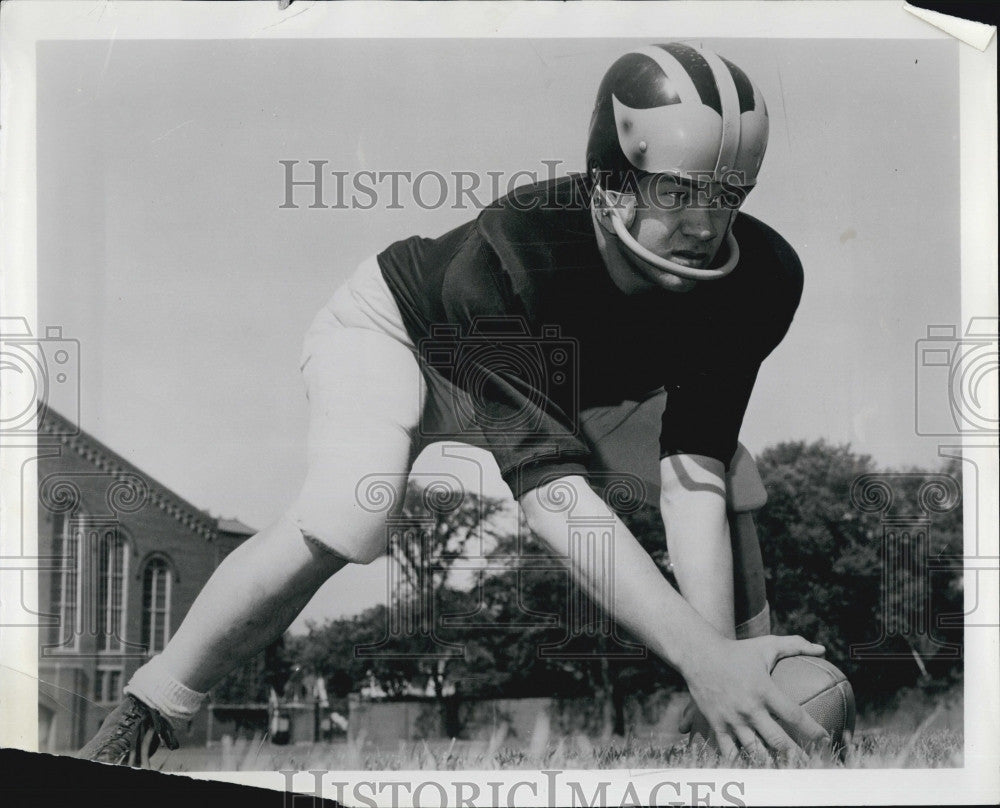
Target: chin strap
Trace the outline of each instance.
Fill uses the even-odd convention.
[[[595,184],[592,200],[592,209],[601,226],[610,233],[616,236],[623,245],[636,257],[659,270],[669,272],[683,278],[699,281],[716,280],[726,276],[734,269],[739,260],[740,254],[737,242],[731,231],[727,232],[725,242],[728,255],[725,262],[721,266],[709,269],[700,269],[678,264],[660,256],[641,245],[627,230],[635,215],[635,198],[628,194],[615,194],[603,191],[600,186]]]

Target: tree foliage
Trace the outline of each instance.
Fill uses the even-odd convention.
[[[946,643],[961,649],[962,631],[936,626],[939,617],[962,610],[961,571],[962,526],[961,501],[941,514],[922,510],[919,489],[943,476],[960,483],[959,468],[953,463],[939,471],[878,472],[871,458],[822,441],[783,443],[766,450],[757,461],[768,493],[768,503],[757,515],[775,633],[798,633],[826,646],[828,658],[844,670],[852,682],[860,707],[882,705],[902,687],[951,679],[961,674],[960,658],[950,655]],[[858,508],[859,490],[867,480],[882,482],[893,491],[893,505],[885,512]],[[927,564],[922,571],[913,534],[896,549],[886,543],[886,531],[917,533],[922,515],[927,517]],[[877,654],[862,647],[878,642]],[[892,615],[911,625],[893,623]],[[899,564],[901,553],[909,563]]]
[[[634,641],[623,630],[571,632],[570,603],[577,597],[563,559],[554,558],[526,529],[501,528],[505,502],[477,497],[451,498],[411,485],[395,523],[398,532],[389,546],[400,584],[394,601],[351,617],[310,626],[308,634],[290,639],[288,651],[302,667],[325,676],[331,695],[342,695],[374,682],[392,699],[418,688],[438,699],[446,732],[460,734],[456,705],[464,698],[548,696],[588,696],[601,706],[603,731],[624,732],[624,697],[684,686],[678,674],[649,653],[642,657],[622,655]],[[766,450],[757,461],[770,499],[757,516],[775,633],[798,633],[827,646],[827,656],[851,678],[861,708],[881,705],[905,685],[943,686],[961,675],[961,661],[950,652],[962,644],[961,631],[935,625],[941,614],[961,612],[961,501],[927,515],[926,483],[944,477],[961,482],[955,463],[937,472],[914,470],[880,476],[871,457],[820,441],[783,443]],[[922,512],[928,541],[926,576],[918,563],[892,564],[892,583],[883,582],[887,568],[886,529],[906,521],[912,534]],[[671,582],[662,522],[657,508],[643,508],[622,518]],[[881,512],[873,500],[858,499],[858,480],[883,479],[895,492],[894,508]],[[921,591],[930,622],[926,631],[902,630],[885,616],[917,613]],[[880,639],[882,656],[864,657],[857,650]],[[911,543],[903,542],[896,553],[912,553]],[[474,560],[480,571],[458,573]]]

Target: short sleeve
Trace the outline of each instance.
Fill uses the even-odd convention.
[[[542,329],[540,334],[532,330],[522,302],[514,292],[496,254],[474,231],[455,253],[445,274],[441,296],[447,321],[444,328],[432,328],[437,341],[451,342],[450,360],[438,369],[455,387],[467,394],[466,405],[472,408],[475,421],[515,498],[557,476],[586,475],[589,449],[579,434],[578,389],[572,343]]]
[[[736,451],[741,427],[756,379],[758,367],[748,368],[718,368],[688,375],[666,385],[667,398],[662,420],[660,439],[660,457],[681,454],[697,454],[717,459],[723,463],[727,470]]]
[[[751,275],[729,298],[729,306],[724,315],[718,315],[709,348],[682,373],[676,373],[664,384],[667,394],[660,438],[660,455],[697,454],[721,460],[728,469],[736,450],[740,431],[761,364],[785,337],[800,301],[803,287],[802,266],[793,248],[778,233],[756,222],[756,238],[747,238],[751,250],[760,255],[757,265],[763,270]]]

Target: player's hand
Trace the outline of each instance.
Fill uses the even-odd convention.
[[[768,752],[798,763],[806,761],[802,748],[829,741],[829,735],[803,708],[784,694],[770,678],[770,672],[779,659],[802,654],[820,656],[824,650],[822,646],[810,642],[799,636],[769,636],[738,641],[725,639],[710,645],[684,673],[697,710],[689,707],[681,721],[682,732],[703,723],[725,759],[735,759],[741,748],[757,758]]]

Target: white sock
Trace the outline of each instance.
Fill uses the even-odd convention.
[[[208,694],[194,691],[175,679],[165,670],[160,662],[160,657],[156,656],[137,670],[124,689],[125,693],[133,696],[159,712],[176,728],[182,727],[190,721],[200,708]]]

